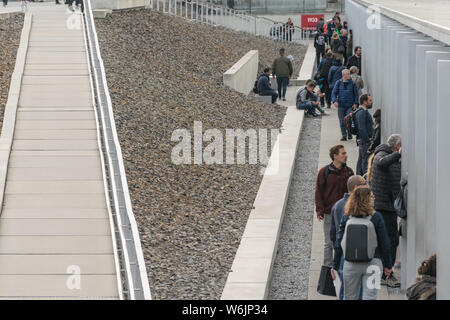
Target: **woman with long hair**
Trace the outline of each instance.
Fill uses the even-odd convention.
[[[339,231],[335,244],[335,251],[332,275],[333,279],[337,276],[342,254],[344,257],[343,275],[344,295],[344,300],[357,300],[360,294],[361,286],[362,288],[362,300],[376,300],[378,289],[380,288],[381,274],[383,270],[382,258],[385,262],[384,274],[388,277],[392,274],[392,265],[390,251],[390,244],[383,218],[380,213],[374,210],[374,200],[372,191],[368,186],[364,185],[356,188],[350,196],[345,206],[345,214],[342,219],[340,224]],[[355,262],[355,260],[348,261],[346,256],[347,252],[344,254],[341,245],[345,235],[346,247],[353,246],[355,241],[361,241],[361,239],[352,238],[352,232],[347,233],[346,228],[348,221],[355,218],[362,218],[370,221],[366,225],[370,233],[370,223],[372,224],[376,234],[376,239],[371,239],[377,243],[367,243],[367,248],[376,246],[373,258],[369,261]]]

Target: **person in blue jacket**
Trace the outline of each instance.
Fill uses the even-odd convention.
[[[383,218],[379,212],[376,212],[373,206],[374,198],[370,187],[366,186],[360,186],[355,189],[348,199],[345,208],[345,214],[341,220],[337,237],[334,247],[335,251],[332,274],[333,281],[337,275],[343,253],[341,245],[344,235],[346,225],[350,218],[349,216],[363,218],[370,216],[370,220],[374,227],[377,239],[377,246],[375,250],[374,257],[368,262],[353,262],[345,260],[343,268],[344,300],[357,300],[361,290],[362,284],[362,300],[376,300],[378,290],[380,289],[381,275],[383,272],[388,279],[392,273],[392,265],[389,240]],[[383,270],[382,257],[386,262]]]
[[[363,176],[367,172],[368,164],[368,159],[370,155],[368,151],[374,131],[373,126],[373,121],[368,109],[372,108],[373,102],[370,94],[362,94],[359,99],[359,103],[360,107],[355,111],[355,121],[357,129],[358,129],[357,142],[359,153],[357,164],[356,174]]]
[[[272,96],[272,104],[275,103],[278,97],[278,93],[274,90],[271,88],[270,81],[270,77],[272,70],[272,69],[268,67],[269,68],[265,68],[263,73],[262,73],[258,79],[257,86],[258,91],[259,95],[264,96]]]
[[[350,72],[347,68],[342,71],[342,79],[336,82],[333,89],[331,97],[333,105],[338,109],[338,115],[340,123],[341,131],[342,136],[341,141],[346,141],[348,137],[348,139],[352,139],[351,133],[347,131],[344,120],[344,117],[352,112],[358,105],[358,89],[351,79]]]
[[[335,83],[342,78],[342,71],[347,68],[342,64],[342,60],[334,58],[332,67],[329,69],[328,76],[328,82],[331,90],[333,90]]]

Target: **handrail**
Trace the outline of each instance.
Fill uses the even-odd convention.
[[[106,168],[109,175],[108,183],[115,226],[118,234],[117,240],[121,252],[120,256],[122,272],[118,275],[122,280],[124,296],[131,300],[151,299],[151,294],[137,225],[133,214],[121,149],[117,134],[111,100],[107,84],[105,72],[92,12],[91,0],[85,0],[85,8],[84,19],[88,41],[92,73],[94,77],[96,99],[98,107],[103,146],[103,151],[106,162]]]

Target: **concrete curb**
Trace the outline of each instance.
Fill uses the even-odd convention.
[[[24,22],[19,47],[17,53],[14,70],[11,79],[7,103],[5,109],[2,129],[0,137],[0,207],[2,207],[7,174],[8,164],[13,139],[16,117],[16,113],[18,105],[23,73],[24,73],[25,62],[27,53],[32,21],[32,12],[27,12],[24,18]]]
[[[313,75],[315,65],[316,55],[314,44],[314,41],[310,41],[307,51],[304,58],[302,66],[300,70],[299,75],[297,79],[293,81],[291,80],[292,83],[297,86],[301,86],[305,85],[306,81],[310,79],[313,79],[314,75],[314,73]]]
[[[287,110],[282,126],[283,131],[278,137],[274,150],[279,146],[278,173],[271,175],[265,173],[255,200],[245,229],[230,272],[220,300],[260,300],[267,299],[273,265],[277,252],[279,235],[283,221],[295,160],[304,114],[298,111],[294,106],[290,106]],[[271,161],[274,159],[272,155]]]

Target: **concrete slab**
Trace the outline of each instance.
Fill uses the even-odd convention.
[[[102,181],[11,181],[6,185],[5,194],[104,194],[104,186]]]
[[[52,157],[38,156],[34,157],[30,156],[24,156],[20,157],[15,156],[11,157],[10,156],[9,165],[10,168],[74,168],[78,167],[85,168],[91,167],[92,168],[101,168],[101,162],[99,156],[95,157],[58,157],[56,156]]]
[[[98,140],[15,140],[12,147],[13,150],[98,150]]]
[[[94,209],[72,208],[26,208],[24,209],[3,209],[1,213],[1,218],[4,219],[12,218],[17,219],[83,219],[93,218],[92,219],[108,219],[108,213],[106,209]]]
[[[80,208],[101,209],[106,208],[106,200],[104,194],[9,194],[4,197],[3,204],[4,208],[18,208],[16,209],[25,208]]]
[[[46,130],[61,129],[66,129],[70,130],[75,129],[97,129],[96,122],[92,120],[68,120],[54,121],[44,120],[40,121],[22,120],[18,120],[16,124],[16,129],[23,130],[33,130],[37,129],[38,130],[42,129]]]
[[[63,86],[67,89],[68,86],[77,85],[84,85],[90,81],[90,78],[87,76],[57,76],[59,77],[51,76],[24,76],[22,79],[22,85],[38,85],[57,84]]]
[[[93,140],[97,138],[97,134],[96,130],[21,130],[15,134],[15,138],[19,140],[41,140],[39,139],[48,140],[75,140],[82,139]]]
[[[4,298],[13,297],[44,297],[48,296],[57,297],[61,296],[65,297],[93,299],[103,299],[103,297],[118,298],[116,275],[81,275],[80,280],[81,284],[80,289],[69,289],[68,284],[70,280],[69,275],[65,275],[0,275],[0,297]]]
[[[0,254],[26,254],[30,255],[35,254],[111,254],[112,250],[112,242],[110,236],[6,236],[0,235]]]
[[[95,116],[94,112],[90,111],[86,111],[82,112],[81,111],[69,112],[60,111],[60,110],[52,112],[49,111],[33,112],[22,111],[22,107],[17,113],[17,120],[95,120]]]
[[[229,283],[227,282],[223,291],[222,295],[221,300],[258,300],[262,296],[264,296],[265,291],[266,283]]]
[[[112,254],[109,255],[0,255],[0,275],[33,275],[31,274],[49,275],[53,274],[58,275],[67,275],[67,268],[74,265],[80,266],[80,274],[106,274],[115,275],[114,258]]]
[[[10,168],[8,171],[8,181],[34,181],[77,180],[102,180],[103,178],[101,171],[97,168],[93,167],[81,168],[59,168]]]

